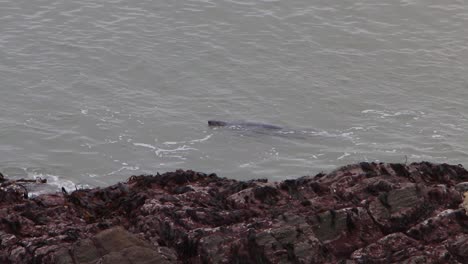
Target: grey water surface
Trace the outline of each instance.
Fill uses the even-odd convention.
[[[266,178],[276,180],[329,171],[340,165],[362,161],[410,162],[423,160],[467,164],[468,143],[468,2],[453,0],[359,0],[353,1],[331,0],[187,0],[92,1],[88,0],[0,0],[0,171],[10,177],[45,177],[55,186],[73,189],[77,186],[103,186],[127,179],[130,175],[170,171],[179,168],[196,170],[236,179]],[[291,128],[291,137],[209,128],[206,123],[209,119],[261,122]],[[295,137],[296,131],[308,131],[307,137]]]

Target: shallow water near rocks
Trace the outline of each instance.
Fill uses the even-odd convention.
[[[135,174],[162,172],[179,168],[192,169],[235,179],[267,178],[277,180],[332,170],[338,166],[360,161],[410,162],[423,160],[466,164],[468,149],[467,141],[468,55],[468,4],[462,1],[325,1],[118,1],[22,1],[0,0],[0,152],[0,170],[8,177],[44,177],[56,186],[71,189],[112,184]],[[212,129],[207,126],[208,119],[258,121],[291,129],[291,135],[276,136],[269,133],[253,133],[240,130]],[[310,131],[304,138],[292,132],[303,131]]]

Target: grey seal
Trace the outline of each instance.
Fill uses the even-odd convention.
[[[208,122],[208,126],[213,127],[228,127],[235,128],[254,129],[275,130],[279,130],[283,129],[282,127],[270,124],[260,123],[256,122],[242,121],[232,121],[232,122],[216,120],[209,120]]]

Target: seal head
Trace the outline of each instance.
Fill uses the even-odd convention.
[[[209,120],[208,123],[209,126],[216,127],[222,127],[228,125],[228,123],[223,121],[213,120]]]

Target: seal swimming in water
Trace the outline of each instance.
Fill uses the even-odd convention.
[[[274,125],[261,123],[254,122],[250,122],[236,121],[230,122],[215,120],[209,120],[208,122],[208,126],[213,127],[230,127],[235,128],[256,129],[275,130],[279,130],[283,129],[282,127]]]
[[[303,132],[284,128],[280,126],[270,124],[248,121],[228,121],[212,120],[208,120],[208,126],[214,128],[224,128],[232,130],[236,130],[242,132],[242,135],[252,136],[259,135],[267,135],[283,137],[288,138],[302,139],[306,139],[306,136]]]
[[[260,135],[268,135],[291,139],[299,139],[304,140],[318,137],[325,138],[331,138],[335,139],[337,138],[350,139],[349,136],[345,136],[343,132],[331,133],[324,131],[319,131],[314,129],[308,128],[292,129],[270,124],[248,121],[230,121],[212,120],[208,120],[208,126],[212,128],[224,128],[230,130],[234,130],[241,133],[243,135],[251,136]]]

